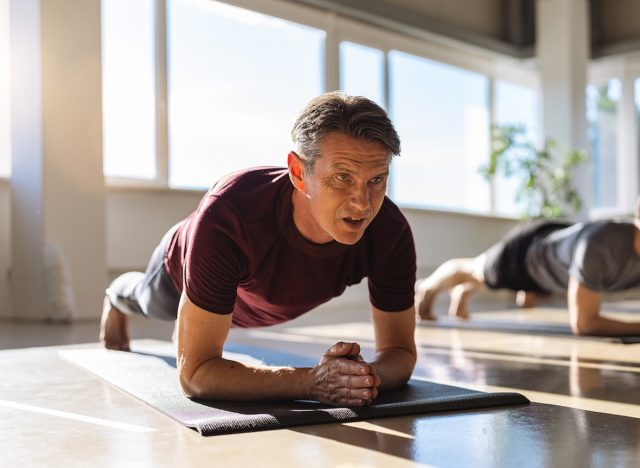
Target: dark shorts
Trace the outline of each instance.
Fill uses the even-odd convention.
[[[153,253],[149,262],[145,273],[139,272],[129,272],[119,276],[108,287],[106,294],[111,304],[120,311],[128,315],[142,315],[150,318],[164,320],[176,320],[180,295],[175,287],[164,265],[167,247],[176,231],[178,225],[175,225],[165,234]]]
[[[516,291],[520,290],[547,293],[527,272],[525,261],[528,248],[536,238],[543,237],[554,231],[568,227],[570,223],[559,221],[535,221],[519,225],[508,233],[502,240],[485,251],[486,258],[484,268],[484,278],[486,286],[492,289],[510,289]]]

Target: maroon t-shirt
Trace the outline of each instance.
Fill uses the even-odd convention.
[[[409,224],[398,208],[386,196],[378,214],[355,245],[347,245],[333,241],[326,244],[315,244],[304,238],[293,223],[292,186],[286,168],[256,168],[229,175],[215,184],[201,201],[196,211],[181,223],[168,247],[165,266],[178,291],[185,290],[190,301],[205,310],[221,314],[233,313],[233,325],[239,327],[254,327],[272,325],[292,319],[343,293],[347,286],[359,283],[364,277],[368,278],[370,301],[378,309],[391,312],[405,310],[413,305],[416,270],[415,248]]]

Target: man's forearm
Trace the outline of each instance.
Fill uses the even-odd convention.
[[[181,375],[181,382],[184,392],[191,397],[205,399],[234,400],[275,400],[302,399],[307,397],[305,383],[309,368],[278,367],[272,366],[253,366],[219,357],[210,359],[201,364],[189,378]]]
[[[416,360],[415,356],[407,350],[403,348],[392,348],[377,353],[376,357],[370,364],[374,366],[376,372],[381,378],[380,390],[387,390],[397,388],[405,384],[409,379],[415,366]]]
[[[380,381],[372,365],[350,357],[360,355],[360,346],[356,343],[338,342],[328,350],[313,368],[253,366],[218,357],[212,357],[194,368],[189,366],[188,358],[183,355],[179,358],[179,366],[180,382],[185,393],[192,398],[250,401],[271,400],[312,399],[331,405],[362,406],[370,404],[377,394],[377,387]]]

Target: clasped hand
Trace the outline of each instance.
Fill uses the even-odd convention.
[[[310,371],[307,386],[307,392],[310,398],[329,405],[362,406],[370,405],[377,396],[381,381],[373,366],[364,361],[360,353],[360,345],[355,343],[338,342],[328,350],[318,364]]]

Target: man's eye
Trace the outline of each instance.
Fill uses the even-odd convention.
[[[336,179],[341,182],[345,182],[349,180],[349,175],[347,174],[342,173],[336,175]]]
[[[373,178],[369,181],[373,184],[380,184],[384,182],[384,178],[382,177],[376,177],[374,178]]]

